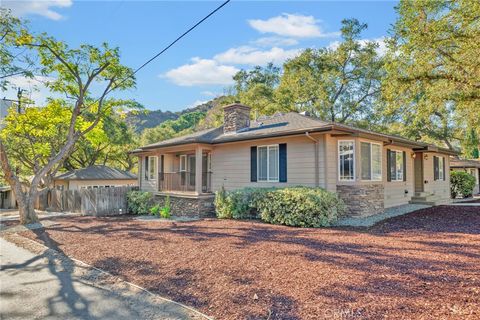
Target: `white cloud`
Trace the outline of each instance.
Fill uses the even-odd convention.
[[[232,48],[222,53],[215,55],[214,58],[217,61],[223,63],[239,64],[248,65],[263,65],[272,62],[277,64],[282,62],[289,58],[291,58],[298,54],[300,50],[298,49],[285,50],[285,49],[274,47],[269,50],[260,50],[256,48],[248,46],[240,46],[242,47]]]
[[[61,14],[51,9],[52,7],[63,8],[69,7],[73,4],[72,0],[36,0],[31,1],[3,1],[1,6],[11,9],[13,14],[16,16],[24,16],[33,14],[40,15],[47,18],[54,20],[59,20],[63,18]]]
[[[219,95],[211,91],[202,91],[201,94],[205,96],[214,97],[215,97]]]
[[[339,34],[338,32],[332,33],[325,33],[318,24],[319,21],[312,16],[283,13],[284,14],[265,20],[257,19],[247,20],[251,27],[262,33],[273,33],[281,36],[301,38],[328,37],[335,36]]]
[[[299,42],[297,39],[281,37],[275,36],[271,36],[273,37],[263,37],[253,41],[253,44],[259,46],[264,47],[285,46],[293,46],[298,44]]]
[[[232,76],[239,71],[235,66],[220,65],[217,61],[209,59],[201,59],[197,57],[192,59],[192,63],[184,65],[166,72],[163,76],[167,78],[176,84],[182,86],[209,85],[226,85],[234,83],[233,82]]]
[[[4,96],[9,99],[16,100],[17,98],[17,88],[24,89],[23,96],[34,102],[32,103],[38,106],[43,105],[46,101],[47,97],[54,96],[46,86],[47,83],[55,80],[54,78],[42,76],[36,76],[33,78],[29,78],[21,76],[13,76],[8,79],[11,86],[4,92]]]
[[[187,107],[189,108],[193,108],[200,105],[207,103],[210,100],[197,100],[195,101]]]

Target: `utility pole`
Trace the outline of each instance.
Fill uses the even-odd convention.
[[[26,90],[24,90],[19,87],[18,89],[17,87],[17,96],[18,102],[17,111],[19,114],[22,112],[21,103],[22,105],[22,100],[23,92]]]

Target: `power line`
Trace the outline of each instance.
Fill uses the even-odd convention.
[[[105,95],[109,93],[123,83],[134,76],[137,72],[144,68],[147,65],[157,58],[171,47],[185,36],[192,31],[202,23],[213,15],[232,0],[228,0],[224,2],[214,10],[210,12],[210,13],[200,20],[168,45],[158,53],[140,66],[130,75],[119,82],[110,89],[106,91]],[[97,98],[91,105],[99,101]]]
[[[161,51],[146,62],[138,68],[133,72],[133,76],[135,74],[166,51],[182,38],[192,31],[198,26],[222,8],[232,0],[227,0],[214,10],[190,28],[177,38]]]

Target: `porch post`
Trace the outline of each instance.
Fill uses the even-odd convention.
[[[201,146],[197,146],[196,150],[195,163],[195,190],[197,194],[201,194],[202,192],[202,172],[203,172],[202,168],[203,158],[202,160],[203,153],[203,149]]]

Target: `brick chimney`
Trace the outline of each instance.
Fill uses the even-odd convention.
[[[234,103],[224,107],[224,133],[234,133],[246,128],[250,127],[250,107],[243,105],[239,103]]]

